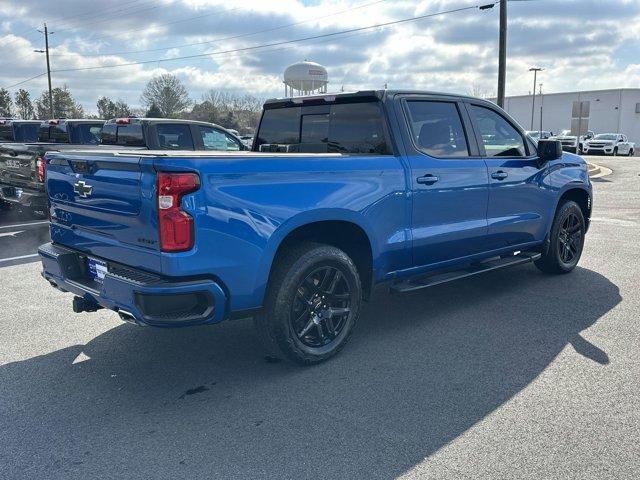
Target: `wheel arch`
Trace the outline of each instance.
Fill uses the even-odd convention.
[[[372,290],[374,279],[374,260],[377,255],[377,249],[371,231],[363,217],[350,211],[332,209],[331,213],[305,212],[291,219],[277,229],[270,238],[264,254],[259,273],[260,284],[258,288],[260,296],[263,299],[273,271],[273,267],[282,253],[288,248],[301,242],[310,241],[332,245],[344,251],[354,261],[362,282],[364,299],[368,299]]]
[[[582,211],[585,222],[585,230],[589,229],[592,205],[592,199],[591,192],[582,186],[573,186],[569,186],[562,194],[559,198],[554,211],[554,217],[561,205],[569,200],[576,202]]]

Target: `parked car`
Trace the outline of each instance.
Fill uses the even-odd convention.
[[[33,142],[37,141],[38,132],[41,122],[40,120],[25,120],[5,118],[0,118],[0,143],[16,143]]]
[[[535,131],[526,131],[527,134],[536,141],[542,139],[549,139],[551,136],[551,132],[547,131],[537,130]]]
[[[244,144],[246,146],[250,149],[252,148],[253,142],[253,136],[251,135],[243,135],[239,137],[240,139]]]
[[[202,150],[229,151],[248,150],[241,140],[220,126],[211,123],[188,120],[153,118],[126,117],[111,119],[104,123],[101,145],[144,148],[152,150]]]
[[[576,135],[572,135],[570,130],[562,130],[559,135],[550,137],[550,138],[558,140],[561,142],[563,150],[568,151],[574,153],[581,153],[583,150],[584,142],[594,137],[594,132],[590,130],[584,135],[580,136],[579,146],[577,149],[576,140]]]
[[[6,143],[0,144],[0,202],[4,210],[13,205],[28,209],[40,216],[44,216],[46,212],[46,197],[44,185],[45,171],[44,155],[46,151],[73,149],[81,145],[95,145],[99,144],[103,120],[74,119],[53,119],[39,123],[37,138],[37,142],[13,143]]]
[[[586,154],[622,155],[634,156],[635,151],[635,145],[633,142],[629,142],[627,136],[623,134],[613,133],[597,134],[593,139],[587,141],[584,146],[583,152]]]
[[[196,150],[235,151],[248,149],[240,140],[215,124],[185,120],[144,118],[127,117],[107,120],[52,120],[45,122],[40,129],[39,140],[45,143],[22,144],[0,147],[0,198],[33,210],[36,214],[44,215],[46,208],[46,197],[44,189],[44,174],[45,164],[42,158],[46,152],[77,149],[81,146],[103,150],[124,148],[131,149],[170,150]]]
[[[559,141],[534,141],[502,110],[489,101],[453,95],[386,90],[267,101],[253,146],[254,152],[149,152],[123,151],[48,152],[47,187],[50,202],[52,242],[39,247],[44,277],[54,287],[74,294],[73,308],[76,312],[112,309],[124,320],[143,325],[170,327],[215,323],[226,319],[253,316],[258,332],[271,353],[302,364],[320,363],[338,352],[350,339],[361,311],[361,301],[370,297],[374,285],[385,282],[396,292],[411,291],[500,268],[532,262],[545,273],[569,273],[580,258],[592,208],[592,192],[584,159],[562,151]]]

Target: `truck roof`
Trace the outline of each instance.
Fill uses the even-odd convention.
[[[3,125],[21,123],[35,123],[39,124],[43,121],[39,120],[27,120],[11,118],[0,118],[0,124]]]
[[[333,102],[337,100],[341,100],[346,101],[360,99],[374,99],[381,100],[386,97],[400,94],[407,95],[425,95],[461,98],[490,103],[489,101],[463,94],[422,90],[404,90],[399,89],[395,90],[364,90],[349,92],[323,93],[319,94],[294,97],[273,98],[265,101],[264,108],[275,108],[293,104],[299,104],[317,101]]]
[[[121,117],[109,119],[104,123],[115,123],[119,120],[129,119],[129,120],[138,122],[143,123],[169,123],[176,124],[174,123],[195,124],[207,126],[212,126],[227,130],[226,128],[216,124],[209,122],[185,119],[161,118],[135,117]]]

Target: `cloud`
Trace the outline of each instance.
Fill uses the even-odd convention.
[[[88,111],[94,111],[97,98],[104,95],[123,99],[136,107],[145,84],[155,73],[176,73],[196,100],[209,88],[246,92],[265,97],[282,95],[282,73],[288,64],[304,59],[315,60],[328,68],[331,89],[381,88],[386,82],[390,88],[426,89],[468,93],[472,85],[488,92],[495,91],[497,64],[498,8],[482,11],[474,9],[391,26],[301,42],[223,54],[217,52],[320,35],[477,4],[472,0],[384,0],[280,0],[274,3],[261,0],[126,0],[94,4],[80,0],[53,3],[49,0],[1,0],[0,5],[0,86],[10,85],[45,72],[44,55],[32,52],[44,44],[38,19],[46,17],[51,31],[51,57],[54,85],[66,84]],[[595,1],[539,1],[509,3],[507,94],[525,94],[531,89],[530,65],[544,66],[540,79],[547,91],[640,86],[640,68],[631,52],[640,50],[640,29],[629,28],[640,21],[640,3],[629,0]],[[46,86],[46,76],[21,85],[37,97]],[[147,64],[67,72],[63,70],[100,67],[140,61]],[[189,59],[176,58],[191,55],[203,56]]]

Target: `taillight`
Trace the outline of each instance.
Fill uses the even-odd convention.
[[[160,250],[166,252],[177,252],[191,249],[194,243],[193,218],[181,209],[181,200],[183,196],[199,189],[200,184],[198,175],[193,173],[179,173],[159,172],[157,180],[157,196],[160,242]]]
[[[45,181],[46,164],[45,160],[41,157],[37,157],[36,162],[36,175],[38,182],[44,183]]]

